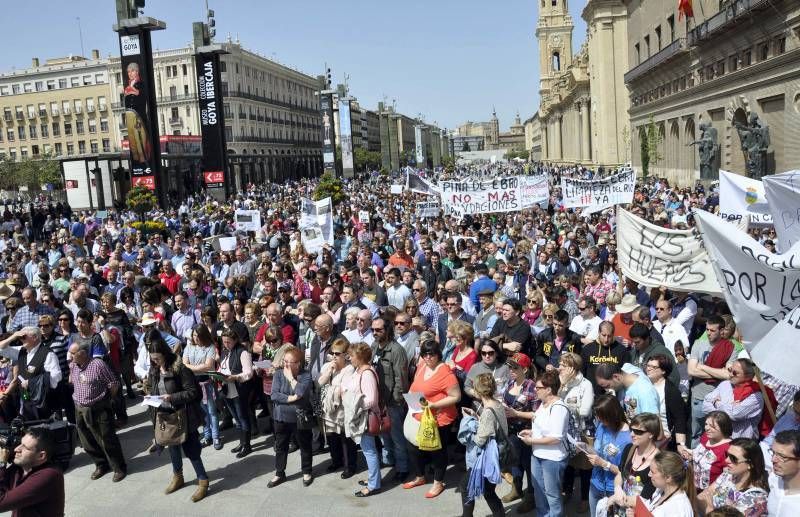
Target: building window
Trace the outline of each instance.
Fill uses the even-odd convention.
[[[640,44],[636,43],[634,46],[635,61],[636,65],[640,64],[641,63],[641,59]]]
[[[182,67],[182,72],[183,76],[187,76],[188,74],[188,69],[186,64],[183,64]]]
[[[44,85],[43,81],[36,81],[35,84],[35,88],[37,92],[44,91]]]
[[[170,86],[169,92],[170,98],[171,99],[173,100],[176,99],[177,95],[177,87],[175,86]]]
[[[33,87],[31,83],[24,83],[24,84],[23,88],[25,93],[32,93],[33,91]]]
[[[54,137],[59,137],[60,135],[60,125],[58,122],[54,122],[53,124],[52,122],[52,133]]]
[[[184,85],[184,95],[187,96],[188,96],[190,92],[189,91],[189,87],[188,85]]]
[[[17,135],[19,140],[21,141],[26,139],[26,134],[25,127],[23,126],[18,126],[17,131]]]
[[[57,87],[56,86],[55,80],[48,80],[47,83],[47,90],[53,90]]]
[[[220,72],[226,72],[226,63],[225,61],[221,61],[220,64]]]
[[[110,140],[108,139],[102,139],[102,146],[103,152],[109,152],[111,151],[110,144]]]
[[[32,145],[31,149],[34,156],[38,156],[40,154],[38,145]]]
[[[32,125],[28,128],[29,136],[32,139],[37,139],[38,137],[37,127]]]
[[[97,132],[97,123],[95,119],[90,119],[88,120],[88,124],[89,134],[93,134]]]
[[[67,155],[74,155],[74,144],[71,143],[67,143]]]
[[[191,108],[188,106],[186,106],[185,111],[186,116],[189,117],[191,116]]]
[[[86,145],[85,141],[80,140],[78,143],[79,154],[86,154]]]
[[[552,55],[552,71],[560,71],[561,69],[561,65],[560,56],[559,52],[555,51]]]
[[[20,85],[18,84],[13,84],[12,87],[12,94],[20,94],[21,92]]]
[[[108,132],[109,128],[108,121],[109,120],[105,118],[101,118],[100,121],[100,128],[101,132]]]
[[[46,124],[41,124],[40,129],[41,137],[44,138],[48,138],[49,136],[49,126]]]
[[[717,77],[721,76],[725,74],[725,60],[721,60],[717,63],[716,68],[716,75]]]
[[[96,140],[92,140],[91,142],[90,140],[90,152],[93,154],[97,154],[99,150],[98,143]]]
[[[64,135],[67,136],[71,136],[72,134],[72,127],[71,123],[64,122]]]
[[[748,48],[743,52],[742,59],[742,66],[750,66],[752,63],[752,49]]]
[[[662,33],[661,26],[659,26],[655,28],[656,40],[657,46],[657,50],[661,50],[662,46]]]
[[[63,153],[63,147],[62,143],[55,143],[54,145],[55,155],[57,156],[61,156]]]
[[[736,55],[732,56],[730,56],[728,60],[728,68],[730,72],[734,72],[738,70],[739,61],[739,57]]]
[[[179,110],[177,107],[173,107],[172,109],[171,107],[171,120],[174,120],[179,118]]]
[[[76,133],[79,135],[84,134],[85,131],[84,124],[83,120],[77,120],[75,121],[75,125]]]
[[[674,41],[676,37],[675,32],[675,19],[674,15],[672,15],[667,18],[667,23],[669,28],[670,34],[670,42]]]
[[[91,85],[92,76],[90,75],[84,75],[82,78],[82,82],[84,86]]]
[[[80,85],[80,78],[76,77],[72,77],[71,79],[70,77],[70,83],[71,87],[79,87]]]
[[[778,55],[784,54],[786,51],[786,38],[787,37],[783,36],[778,38],[775,41],[775,54]]]
[[[96,74],[95,77],[95,84],[102,84],[106,83],[104,74]]]
[[[647,34],[644,38],[646,59],[647,58],[649,58],[651,54],[650,45],[650,36],[648,35]]]
[[[760,46],[759,51],[759,61],[763,61],[767,59],[769,56],[769,43],[765,43]]]
[[[23,159],[28,157],[28,151],[26,147],[22,147],[20,150],[20,155]]]

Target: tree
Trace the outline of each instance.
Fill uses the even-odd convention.
[[[330,196],[333,204],[337,204],[345,200],[346,198],[343,185],[341,179],[334,176],[328,172],[327,172],[322,175],[318,184],[314,192],[314,200],[320,200]]]
[[[660,149],[663,143],[663,139],[654,120],[654,116],[652,114],[649,116],[646,133],[646,138],[647,152],[649,159],[649,163],[656,165],[663,160],[663,156],[660,153]]]
[[[379,152],[372,152],[360,147],[354,148],[354,166],[357,171],[366,171],[379,169],[381,165],[381,156]]]
[[[642,166],[642,173],[644,178],[648,177],[649,171],[649,167],[650,159],[648,150],[647,139],[647,135],[646,130],[642,129],[639,131],[640,135],[640,154]]]
[[[453,156],[447,155],[449,156],[442,157],[442,166],[447,174],[452,174],[455,170],[456,159]]]
[[[0,188],[7,190],[17,190],[23,186],[33,190],[40,190],[43,185],[47,184],[62,185],[62,177],[59,162],[48,155],[35,158],[24,158],[19,161],[15,161],[4,159],[0,163]]]
[[[158,200],[154,193],[149,189],[141,185],[136,185],[127,193],[126,203],[129,209],[137,214],[140,221],[145,221],[145,214],[151,211],[158,204]]]

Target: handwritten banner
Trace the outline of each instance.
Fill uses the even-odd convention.
[[[445,215],[452,215],[458,217],[479,213],[492,213],[517,211],[522,209],[522,201],[519,196],[519,187],[520,183],[518,177],[503,177],[485,181],[442,181],[439,185],[442,201],[445,211]]]
[[[678,230],[666,229],[652,224],[619,207],[617,207],[617,235],[618,255],[621,268],[625,276],[647,287],[658,287],[663,285],[672,290],[709,293],[715,295],[721,295],[721,288],[700,237],[692,230]]]
[[[633,170],[628,169],[611,176],[589,180],[581,180],[569,178],[561,178],[561,185],[564,208],[585,208],[584,213],[589,213],[611,207],[618,204],[627,204],[632,202],[635,186],[635,174]]]
[[[765,176],[763,180],[764,189],[778,240],[777,244],[778,250],[782,252],[788,250],[791,246],[800,241],[800,171],[795,170],[775,175]]]

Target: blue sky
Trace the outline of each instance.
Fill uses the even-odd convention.
[[[518,110],[523,120],[533,114],[538,105],[538,50],[534,35],[537,16],[537,0],[501,0],[494,2],[471,0],[407,0],[403,2],[351,0],[336,2],[309,0],[286,2],[263,0],[208,0],[216,13],[218,42],[230,35],[248,48],[313,75],[321,74],[326,62],[332,69],[334,83],[343,82],[345,73],[349,75],[350,92],[365,106],[372,109],[385,97],[390,103],[395,98],[398,110],[413,117],[422,112],[426,120],[451,129],[465,120],[488,120],[495,105],[502,129],[508,128]],[[116,35],[110,29],[115,20],[114,0],[32,0],[7,2],[0,37],[0,71],[29,67],[32,57],[46,58],[82,52],[76,17],[80,17],[85,53],[97,47],[104,56],[118,53]],[[146,14],[167,22],[167,30],[154,34],[154,48],[173,48],[188,44],[191,39],[191,23],[204,17],[204,0],[147,0]],[[586,0],[572,0],[570,7],[576,25],[573,46],[578,47],[585,34],[585,26],[579,16]]]

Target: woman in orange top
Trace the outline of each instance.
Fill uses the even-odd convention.
[[[457,417],[456,406],[462,397],[458,381],[450,368],[442,360],[442,352],[438,343],[432,339],[422,343],[420,347],[420,359],[413,382],[408,391],[423,393],[427,406],[431,408],[436,419],[442,447],[435,451],[421,451],[412,443],[408,443],[408,451],[412,459],[412,466],[415,471],[415,479],[402,485],[405,490],[426,484],[425,467],[428,462],[433,464],[434,479],[433,487],[425,494],[426,499],[437,497],[444,489],[444,476],[448,462],[447,449],[450,439],[450,427]],[[413,415],[418,421],[421,417],[421,413]]]

